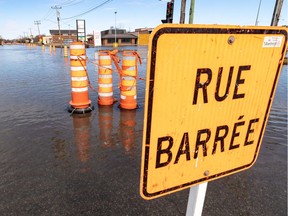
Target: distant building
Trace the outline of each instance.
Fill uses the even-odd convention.
[[[144,33],[152,34],[151,33],[153,30],[153,28],[149,28],[145,27],[146,28],[139,28],[135,29],[135,32],[141,33],[145,34]]]
[[[150,35],[153,30],[153,28],[137,28],[139,29],[135,29],[135,34],[137,35],[138,39],[138,45],[148,45],[149,41],[149,39]]]
[[[116,37],[116,42],[117,42],[119,46],[132,45],[148,45],[149,37],[153,29],[154,28],[141,28],[135,29],[135,32],[128,32],[127,33],[125,29],[116,29],[116,35],[115,34],[115,29],[113,28],[107,30],[101,31],[101,38],[102,46],[112,46],[115,42],[115,35]],[[77,30],[60,30],[60,36],[59,34],[59,30],[50,30],[50,32],[51,36],[43,37],[43,42],[44,44],[48,44],[53,43],[58,44],[62,43],[63,44],[69,44],[73,42],[77,41]],[[90,45],[94,45],[94,39],[93,35],[89,34],[86,37],[86,42]]]
[[[51,44],[52,42],[52,36],[43,36],[42,39],[42,43],[45,44]]]
[[[116,42],[117,42],[119,46],[128,45],[137,45],[137,41],[138,37],[131,33],[125,31],[127,30],[121,29],[116,29]],[[115,29],[112,28],[107,30],[101,31],[101,36],[102,46],[112,46],[115,42]]]
[[[52,43],[60,44],[61,43],[65,44],[69,44],[74,41],[77,41],[77,30],[60,30],[60,34],[62,35],[59,35],[59,30],[50,30],[50,33],[52,37]]]
[[[33,40],[34,43],[43,43],[43,38],[47,36],[44,35],[38,35],[34,37]]]

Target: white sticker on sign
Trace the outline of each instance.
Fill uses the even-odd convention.
[[[264,49],[265,47],[267,48],[272,47],[276,48],[274,47],[280,47],[282,43],[282,38],[284,37],[280,36],[268,36],[264,37],[263,45]]]

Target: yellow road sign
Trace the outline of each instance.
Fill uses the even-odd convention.
[[[223,177],[251,167],[257,158],[272,102],[286,51],[287,41],[287,29],[280,27],[255,27],[192,25],[169,24],[158,26],[153,32],[150,38],[148,55],[143,140],[141,176],[140,192],[143,198],[150,199],[183,189],[193,185]]]

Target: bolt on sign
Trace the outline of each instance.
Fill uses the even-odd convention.
[[[148,56],[144,123],[140,193],[144,199],[150,199],[181,190],[197,184],[217,179],[247,169],[253,165],[258,155],[276,88],[287,47],[287,29],[283,27],[244,27],[236,26],[165,24],[157,27],[150,37]]]

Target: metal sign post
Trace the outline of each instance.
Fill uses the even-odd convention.
[[[189,193],[188,203],[187,205],[186,216],[201,216],[204,204],[207,186],[208,184],[209,183],[205,182],[204,183],[194,186],[191,187]]]

